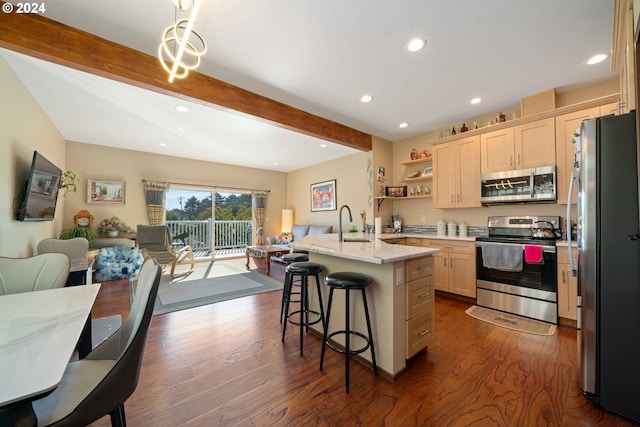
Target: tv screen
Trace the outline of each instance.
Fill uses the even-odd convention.
[[[26,186],[24,198],[17,215],[18,221],[51,221],[54,217],[61,174],[61,170],[35,150]]]

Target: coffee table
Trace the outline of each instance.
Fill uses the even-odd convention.
[[[246,256],[247,260],[246,264],[246,268],[249,269],[250,256],[252,257],[257,267],[256,259],[265,259],[266,265],[266,274],[270,276],[270,262],[272,256],[281,256],[289,253],[292,251],[288,248],[286,248],[268,245],[258,245],[254,246],[246,246]]]

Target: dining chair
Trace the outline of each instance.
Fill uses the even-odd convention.
[[[138,383],[143,356],[161,276],[161,266],[154,260],[147,260],[142,266],[137,282],[136,289],[129,314],[124,324],[110,337],[92,351],[85,359],[69,363],[59,386],[49,395],[31,403],[39,426],[73,427],[87,425],[109,414],[112,427],[126,427],[124,403],[134,391]]]
[[[49,253],[61,253],[67,255],[70,260],[76,259],[85,258],[89,247],[89,242],[86,238],[80,237],[65,240],[64,239],[48,238],[42,240],[38,243],[37,248],[38,254]]]
[[[0,257],[0,295],[28,292],[64,287],[66,283],[69,273],[69,259],[66,255],[58,253],[48,253],[25,258],[12,258]]]
[[[193,250],[190,245],[186,245],[178,251],[174,251],[170,234],[167,225],[137,225],[137,243],[145,258],[152,258],[158,261],[158,263],[164,267],[171,265],[171,277],[174,277],[175,266],[189,258],[191,269],[194,269],[195,260]]]

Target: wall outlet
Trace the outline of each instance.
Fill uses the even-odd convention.
[[[420,218],[421,224],[425,224],[426,220],[425,216],[424,215],[420,216]]]
[[[404,268],[396,268],[396,286],[400,286],[404,284]]]

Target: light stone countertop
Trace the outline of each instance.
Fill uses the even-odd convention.
[[[556,246],[561,247],[568,247],[568,242],[565,240],[559,240],[556,242]],[[572,248],[577,248],[577,242],[574,240],[572,240]]]
[[[337,233],[329,234],[309,235],[290,243],[289,248],[300,250],[376,264],[385,264],[422,257],[438,253],[439,249],[424,247],[389,244],[380,239],[381,235],[376,236],[363,233],[343,233],[343,239],[367,239],[367,242],[339,242]],[[408,237],[398,234],[394,234],[387,238]]]

